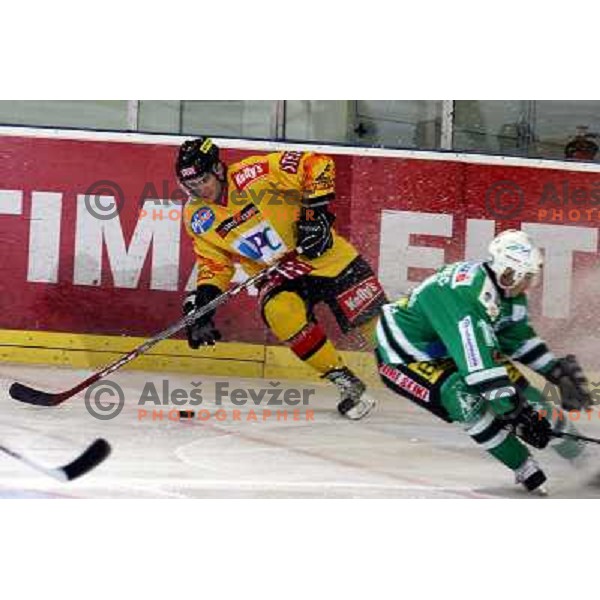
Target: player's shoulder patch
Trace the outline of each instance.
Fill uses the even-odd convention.
[[[300,151],[285,151],[277,154],[278,165],[281,170],[287,173],[294,175],[298,173],[300,167],[300,163],[304,153]]]
[[[229,166],[228,174],[234,186],[241,191],[256,181],[269,175],[270,169],[269,155],[252,156]]]
[[[476,276],[482,267],[481,266],[481,262],[473,261],[465,261],[457,264],[453,272],[451,282],[451,287],[455,288],[458,286],[465,286],[472,285],[475,281]]]
[[[206,206],[202,206],[192,213],[189,221],[191,230],[197,235],[201,235],[204,234],[210,230],[215,221],[216,217],[214,210],[210,207]]]
[[[309,197],[315,197],[334,193],[335,189],[335,162],[328,156],[323,154],[313,153],[309,153],[304,161],[305,179],[305,191]]]

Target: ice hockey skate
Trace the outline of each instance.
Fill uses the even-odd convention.
[[[369,414],[374,408],[376,404],[375,400],[366,392],[366,385],[346,367],[332,370],[326,373],[324,377],[333,383],[339,390],[341,399],[337,406],[339,413],[349,419],[354,420],[360,420]]]

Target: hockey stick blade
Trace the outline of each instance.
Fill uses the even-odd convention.
[[[6,446],[0,444],[0,451],[38,471],[47,475],[58,481],[65,482],[73,480],[87,473],[104,461],[108,457],[111,452],[111,448],[108,442],[101,438],[97,438],[80,456],[63,467],[53,468],[49,468]]]
[[[26,403],[41,406],[54,406],[60,403],[70,396],[61,393],[55,394],[40,391],[17,382],[16,382],[9,387],[9,395],[14,399]]]
[[[111,446],[104,438],[97,438],[81,455],[70,463],[57,469],[58,472],[64,474],[63,480],[71,481],[78,478],[87,473],[104,461],[111,454]]]

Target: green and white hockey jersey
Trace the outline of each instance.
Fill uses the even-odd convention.
[[[377,328],[377,352],[382,361],[391,364],[402,364],[451,357],[467,383],[483,393],[511,385],[506,368],[500,358],[508,356],[543,374],[553,367],[556,359],[529,324],[527,299],[525,294],[512,298],[506,298],[494,283],[484,262],[459,262],[447,265],[421,283],[409,296],[384,306]]]

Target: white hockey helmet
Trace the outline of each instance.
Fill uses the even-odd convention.
[[[534,283],[541,271],[543,264],[543,258],[541,252],[533,243],[530,237],[524,232],[513,229],[509,229],[502,232],[492,240],[489,246],[490,259],[488,263],[491,269],[495,273],[498,285],[505,290],[509,291],[514,290],[527,281]]]

